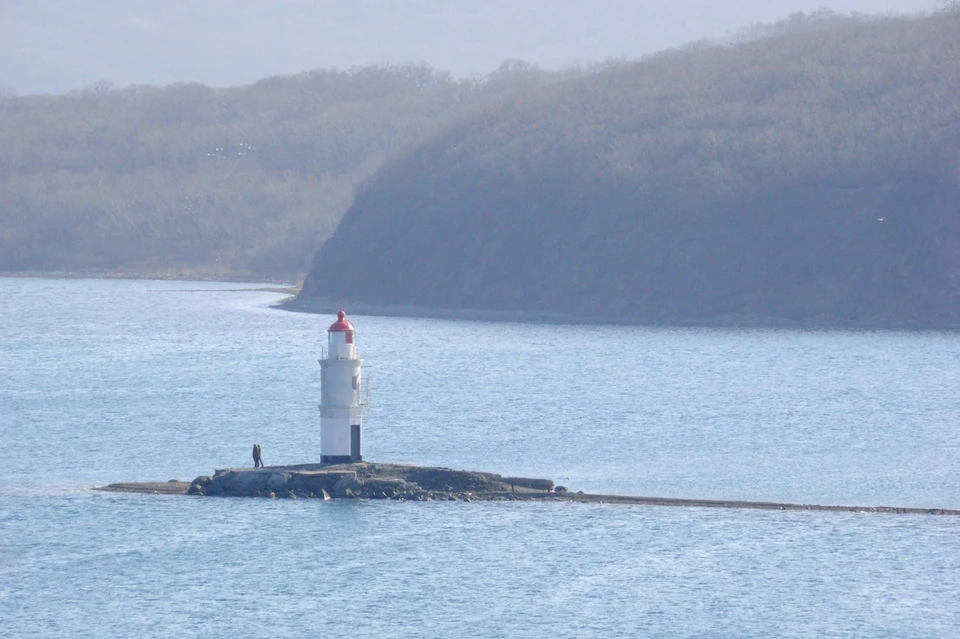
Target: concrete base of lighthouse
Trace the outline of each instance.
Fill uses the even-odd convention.
[[[360,424],[351,424],[346,428],[335,428],[327,423],[328,428],[323,433],[328,441],[322,444],[322,450],[332,451],[336,454],[321,454],[321,464],[355,463],[363,461],[362,454],[362,428]]]

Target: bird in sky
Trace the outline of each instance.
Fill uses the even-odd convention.
[[[876,218],[878,222],[882,222],[886,220],[885,215],[884,217]]]

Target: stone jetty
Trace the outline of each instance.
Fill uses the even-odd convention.
[[[960,510],[936,508],[824,505],[732,500],[711,500],[593,494],[572,492],[548,479],[503,476],[493,473],[396,464],[360,462],[339,464],[308,464],[252,468],[217,469],[213,475],[199,476],[191,482],[182,481],[117,483],[95,488],[102,491],[153,494],[292,499],[373,499],[407,501],[552,501],[708,508],[738,508],[789,511],[813,511],[945,515],[960,515]]]

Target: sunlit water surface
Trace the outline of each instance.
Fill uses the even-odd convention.
[[[234,284],[0,278],[0,636],[410,636],[435,637],[730,636],[960,636],[960,517],[720,510],[543,503],[431,503],[286,501],[136,496],[91,492],[89,487],[115,481],[189,479],[218,467],[251,465],[250,445],[260,441],[267,464],[315,461],[318,457],[319,352],[331,317],[297,314],[269,308],[281,296]],[[960,508],[960,334],[948,333],[678,329],[580,325],[503,323],[353,316],[372,387],[372,407],[364,428],[365,458],[554,478],[574,490],[664,496]]]

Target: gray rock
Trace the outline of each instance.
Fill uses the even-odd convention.
[[[266,483],[267,487],[272,490],[275,491],[286,488],[290,480],[291,475],[288,473],[271,473],[267,478]]]
[[[359,493],[363,486],[363,482],[354,476],[347,475],[338,480],[334,486],[334,496],[339,497],[355,497]],[[349,495],[346,493],[352,493]]]
[[[218,474],[214,480],[216,484],[223,493],[229,495],[236,495],[253,496],[266,489],[263,475],[259,473],[238,471],[231,471]]]

